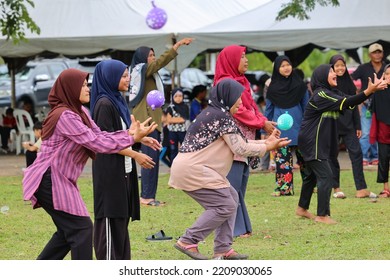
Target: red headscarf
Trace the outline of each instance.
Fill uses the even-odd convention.
[[[250,84],[248,80],[245,75],[240,73],[238,69],[242,55],[242,54],[246,52],[246,47],[237,45],[231,45],[224,48],[219,54],[217,59],[216,66],[214,81],[214,86],[221,80],[226,78],[230,78],[235,80],[244,86],[245,89],[241,96],[242,104],[238,112],[233,116],[238,120],[249,127],[258,129],[263,127],[267,119],[259,112],[256,104],[252,97]]]
[[[80,101],[80,94],[83,84],[88,78],[88,73],[75,69],[66,69],[58,77],[51,90],[48,97],[48,101],[51,109],[43,124],[42,135],[42,140],[48,139],[53,133],[56,127],[56,125],[62,113],[66,110],[70,110],[79,115],[86,126],[93,128],[88,117],[82,108],[82,104]],[[93,158],[94,153],[88,150],[88,154]]]

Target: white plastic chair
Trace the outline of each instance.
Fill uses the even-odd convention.
[[[19,132],[16,136],[16,153],[17,155],[21,153],[22,145],[23,142],[26,141],[35,142],[35,137],[33,129],[33,121],[30,114],[25,110],[21,109],[14,109],[14,116],[16,119],[17,125]],[[26,126],[25,120],[27,120],[28,124]],[[27,135],[28,139],[25,139]]]

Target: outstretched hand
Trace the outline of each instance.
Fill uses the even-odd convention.
[[[280,134],[281,134],[279,130],[275,128],[271,135],[265,140],[265,142],[268,151],[283,147],[287,146],[291,141],[287,137],[283,138],[280,138]]]
[[[160,143],[155,139],[151,137],[149,137],[145,136],[147,137],[142,138],[141,142],[142,144],[151,148],[154,150],[160,150],[162,147]]]
[[[276,128],[274,128],[274,129],[271,134],[270,134],[266,140],[266,142],[269,140],[274,141],[272,140],[279,139],[281,134],[280,130],[279,130]]]
[[[150,121],[153,118],[149,117],[148,119],[141,123],[137,120],[135,118],[132,114],[131,117],[131,125],[128,131],[129,135],[133,136],[135,142],[141,142],[144,137],[148,135],[152,132],[157,128],[157,123],[153,122],[149,125],[147,125]]]
[[[379,79],[376,74],[375,72],[374,74],[374,82],[369,76],[368,81],[368,85],[366,90],[364,90],[364,92],[367,96],[379,90],[382,90],[388,87],[387,82],[385,78],[384,73]]]
[[[178,48],[183,45],[188,45],[195,39],[193,38],[184,38],[174,44],[173,47],[173,48],[176,52]]]
[[[266,121],[263,128],[268,134],[272,134],[276,128],[277,124],[276,122],[270,121]]]

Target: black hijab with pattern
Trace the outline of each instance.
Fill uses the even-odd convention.
[[[176,103],[174,99],[175,94],[181,93],[184,99],[184,94],[182,88],[174,88],[172,91],[171,98],[171,102],[170,106],[183,118],[187,120],[189,119],[189,109],[188,105],[185,104],[183,100],[181,103]]]
[[[236,102],[240,97],[245,88],[241,84],[234,80],[229,78],[226,78],[217,83],[212,89],[209,98],[209,104],[196,118],[190,126],[186,134],[185,139],[180,149],[180,152],[192,152],[200,150],[206,147],[223,135],[228,134],[241,134],[229,110]]]

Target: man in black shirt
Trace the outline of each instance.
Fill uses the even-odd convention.
[[[362,84],[361,90],[366,90],[368,83],[368,77],[370,77],[373,81],[374,77],[374,73],[376,73],[378,78],[382,76],[385,65],[382,45],[375,43],[370,45],[368,49],[370,60],[369,62],[360,65],[352,74],[352,78],[355,80],[360,79]],[[369,133],[371,125],[371,113],[370,108],[371,98],[369,98],[360,106],[361,110],[360,111],[361,121],[362,135],[360,139],[360,144],[362,149],[363,157],[363,165],[370,165],[368,164],[377,165],[378,163],[378,158],[377,143],[371,144],[369,142]]]

